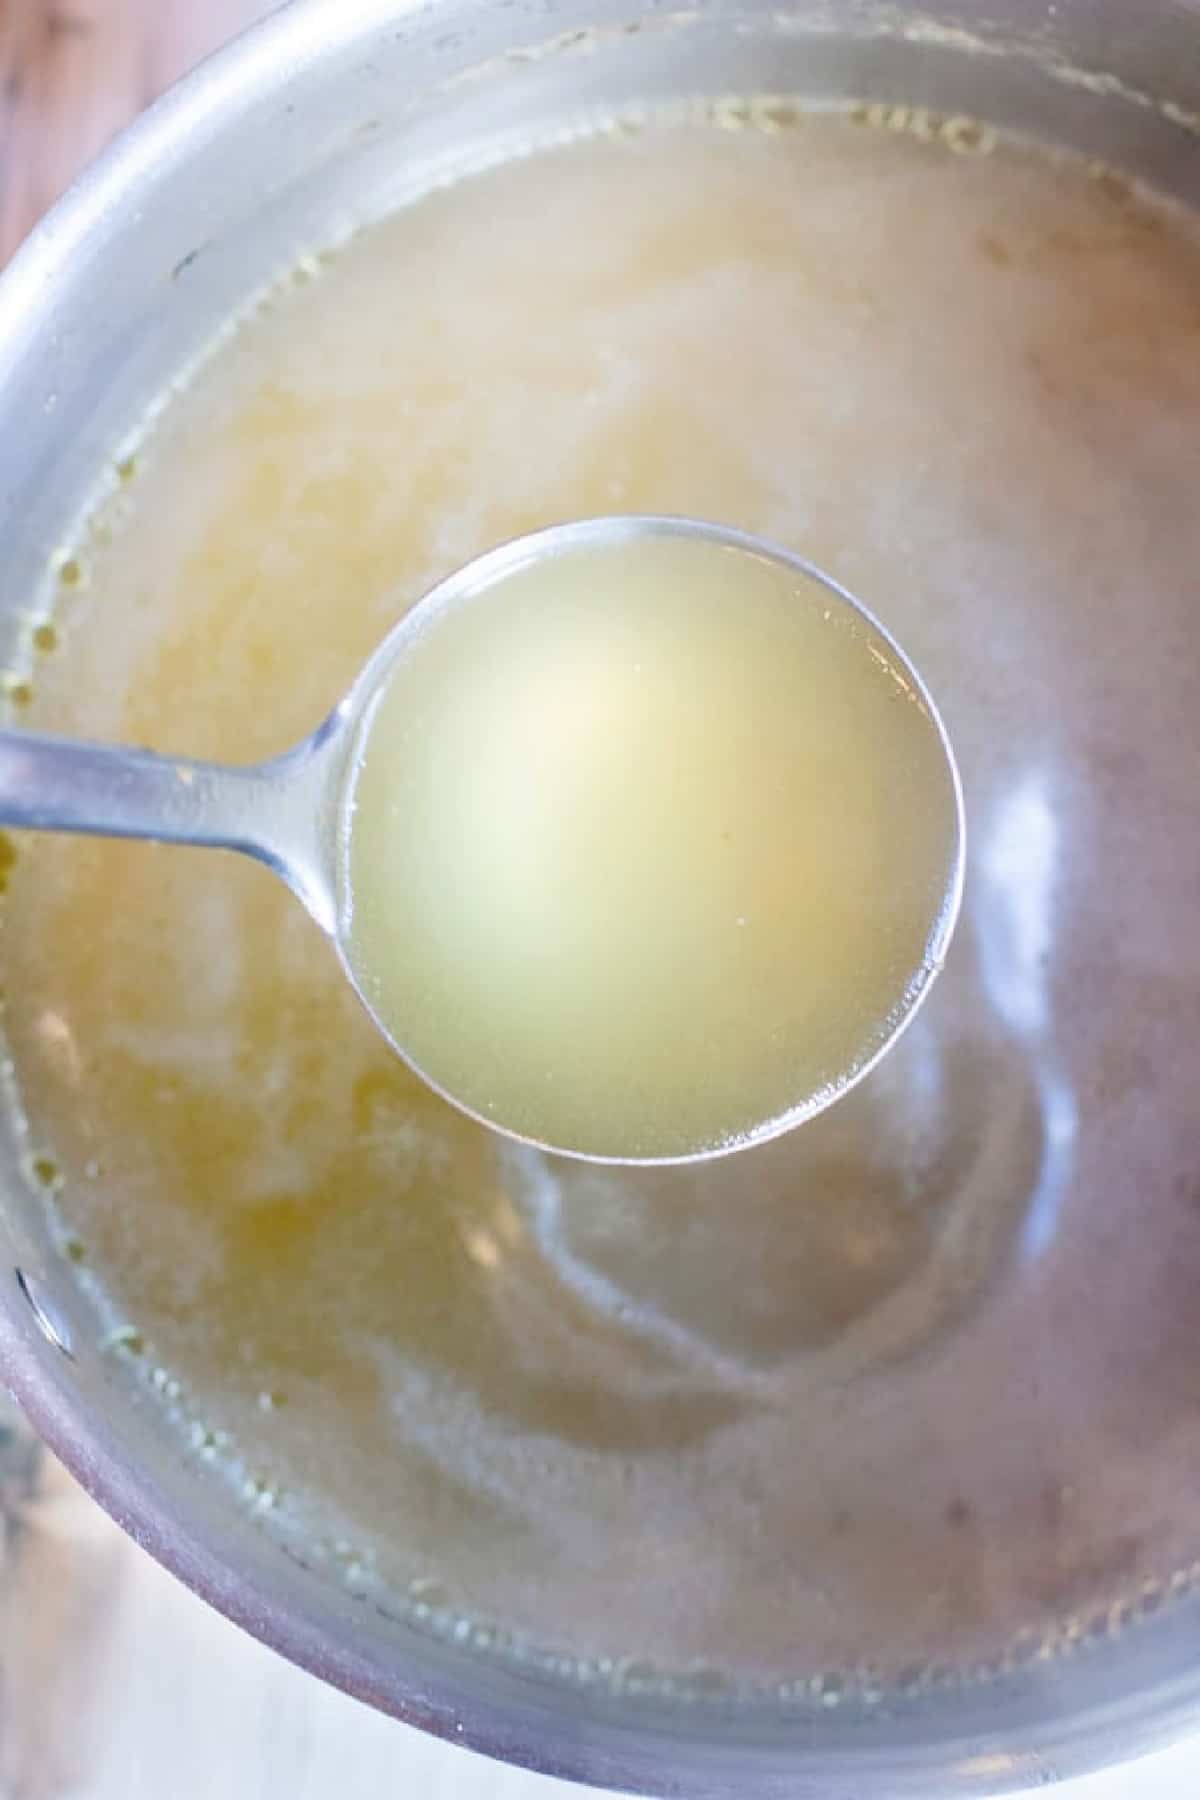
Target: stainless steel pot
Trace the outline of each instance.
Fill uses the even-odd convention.
[[[683,8],[653,0],[444,0],[429,6],[390,0],[297,0],[159,103],[43,223],[0,284],[0,543],[0,660],[17,659],[31,600],[44,582],[48,555],[84,503],[99,463],[226,318],[296,254],[425,184],[433,167],[493,155],[512,137],[627,97],[759,90],[896,102],[983,117],[1083,149],[1200,205],[1200,0],[932,0],[923,8],[865,0],[700,0]],[[600,1784],[703,1800],[708,1796],[934,1796],[1033,1784],[1150,1747],[1200,1720],[1200,1601],[1185,1594],[1134,1631],[967,1688],[932,1688],[882,1704],[811,1708],[786,1717],[583,1690],[537,1666],[505,1667],[390,1618],[293,1558],[232,1505],[227,1490],[182,1452],[97,1340],[97,1321],[57,1256],[44,1216],[19,1177],[20,1142],[0,1143],[0,1358],[7,1381],[46,1440],[128,1532],[218,1608],[315,1673],[405,1720],[507,1759]]]

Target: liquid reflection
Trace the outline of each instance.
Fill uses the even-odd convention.
[[[1030,1259],[1043,1253],[1053,1241],[1072,1170],[1078,1113],[1074,1088],[1060,1069],[1051,1034],[1050,974],[1053,968],[1055,891],[1061,832],[1050,800],[1048,772],[1039,767],[1027,770],[1005,793],[984,833],[970,915],[979,948],[980,969],[991,1008],[1026,1047],[1031,1076],[1036,1085],[1043,1122],[1043,1156],[1021,1235],[1021,1252]]]
[[[665,1387],[765,1399],[801,1378],[837,1379],[914,1352],[965,1313],[1005,1261],[1057,1156],[1045,1093],[1020,1041],[988,1012],[973,941],[963,941],[926,1012],[871,1079],[823,1117],[755,1152],[703,1166],[634,1172],[553,1159],[516,1144],[501,1150],[505,1186],[527,1224],[528,1236],[487,1286],[500,1331],[528,1369],[577,1364],[587,1339],[591,1374],[634,1411]]]
[[[500,1222],[472,1217],[463,1242],[500,1339],[526,1373],[566,1367],[606,1394],[607,1432],[643,1434],[633,1417],[669,1394],[769,1400],[784,1378],[838,1379],[916,1352],[975,1305],[1014,1249],[1035,1256],[1050,1243],[1072,1163],[1077,1114],[1074,1092],[1054,1061],[1048,988],[1059,833],[1044,774],[1033,769],[1008,789],[983,827],[964,929],[925,1013],[871,1078],[830,1112],[787,1137],[735,1158],[687,1168],[634,1171],[577,1164],[513,1144],[500,1145]],[[695,1416],[713,1425],[729,1415],[721,1405]]]
[[[973,896],[972,918],[979,933],[981,971],[992,1008],[1019,1034],[1032,1038],[1044,1032],[1048,1017],[1046,971],[1052,947],[1052,919],[1059,830],[1049,801],[1045,771],[1028,770],[1003,796],[985,830],[978,861],[980,878]]]

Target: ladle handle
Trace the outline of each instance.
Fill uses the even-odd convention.
[[[254,851],[257,843],[256,816],[261,809],[261,772],[256,768],[229,768],[136,750],[26,732],[0,731],[0,826],[159,840]]]
[[[329,726],[295,750],[263,764],[237,767],[23,731],[0,730],[0,827],[142,839],[238,851],[269,865],[296,892],[326,931],[334,930],[331,864],[325,828],[328,751],[335,735]]]

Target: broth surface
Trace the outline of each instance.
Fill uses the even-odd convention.
[[[1200,242],[1189,221],[1072,162],[1002,144],[978,157],[821,116],[774,135],[680,123],[553,148],[440,191],[365,234],[243,326],[160,417],[120,498],[76,545],[58,652],[40,663],[30,723],[193,755],[254,760],[300,738],[338,697],[410,598],[481,549],[558,519],[627,509],[711,517],[788,543],[846,584],[895,632],[939,699],[962,769],[971,837],[965,916],[937,990],[898,1048],[852,1096],[794,1135],[712,1167],[632,1173],[567,1163],[500,1140],[438,1100],[379,1041],[315,926],[265,871],[219,855],[81,840],[20,842],[1,940],[8,1031],[36,1158],[76,1257],[123,1329],[112,1342],[162,1390],[191,1446],[237,1476],[239,1500],[300,1534],[340,1577],[607,1668],[622,1658],[774,1685],[818,1669],[900,1671],[997,1655],[1022,1632],[1053,1642],[1148,1584],[1185,1574],[1200,1549],[1200,1363],[1194,1352],[1200,1233],[1194,1058],[1199,1031],[1196,575],[1200,555]]]
[[[662,1162],[746,1144],[820,1108],[864,1071],[911,1012],[943,958],[959,859],[959,818],[953,774],[937,723],[901,653],[841,595],[796,567],[727,543],[656,531],[621,541],[587,542],[495,573],[478,592],[423,611],[395,646],[355,743],[356,764],[343,822],[341,905],[350,963],[377,1018],[420,1072],[479,1117],[540,1144],[609,1159]]]

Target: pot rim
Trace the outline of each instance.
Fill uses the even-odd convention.
[[[199,1507],[174,1504],[158,1481],[128,1461],[112,1423],[73,1387],[68,1360],[40,1340],[15,1282],[0,1289],[0,1373],[39,1435],[87,1492],[141,1548],[227,1618],[310,1673],[408,1724],[535,1772],[614,1788],[708,1800],[734,1795],[832,1800],[833,1792],[872,1792],[930,1800],[939,1792],[986,1794],[1020,1790],[1161,1746],[1181,1736],[1200,1714],[1200,1666],[1158,1684],[1115,1690],[1084,1710],[1057,1711],[1050,1678],[1036,1717],[997,1717],[985,1736],[926,1715],[909,1735],[882,1737],[867,1726],[854,1744],[805,1741],[809,1721],[782,1722],[772,1740],[725,1735],[714,1720],[707,1736],[696,1733],[697,1714],[649,1717],[599,1697],[540,1687],[506,1669],[498,1690],[480,1698],[461,1662],[457,1667],[432,1645],[424,1671],[414,1655],[388,1665],[343,1638],[332,1611],[313,1608],[301,1594],[282,1601],[279,1582],[244,1566],[240,1547],[222,1556],[198,1523]],[[202,62],[123,131],[35,227],[0,278],[0,361],[26,354],[43,339],[38,309],[84,247],[105,236],[107,222],[137,188],[163,179],[214,132],[214,122],[254,104],[282,75],[308,70],[380,29],[402,30],[432,9],[422,0],[286,0],[285,4]],[[551,8],[534,9],[551,29]],[[439,1655],[445,1672],[429,1673]]]

